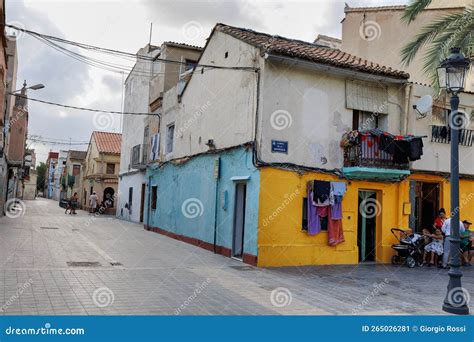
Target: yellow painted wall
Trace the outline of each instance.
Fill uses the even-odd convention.
[[[345,242],[335,247],[329,246],[327,232],[323,232],[311,237],[301,230],[302,226],[302,213],[303,199],[306,195],[306,183],[311,180],[344,181],[334,176],[313,172],[299,174],[295,172],[269,168],[261,168],[261,180],[259,212],[258,247],[258,266],[281,266],[339,264],[358,264],[357,227],[358,203],[358,190],[378,190],[377,200],[381,203],[381,209],[377,218],[376,245],[377,262],[389,262],[394,253],[390,246],[397,241],[390,232],[392,227],[408,228],[408,215],[403,214],[403,204],[409,202],[408,192],[409,186],[408,181],[393,183],[354,181],[348,183],[347,190],[342,203],[343,213],[343,225]]]

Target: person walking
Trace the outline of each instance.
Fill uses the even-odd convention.
[[[451,220],[453,219],[449,218],[445,220],[441,229],[444,235],[445,235],[444,242],[444,246],[443,250],[444,250],[443,257],[443,261],[442,265],[446,270],[449,266],[448,267],[450,256],[450,238],[452,225]],[[459,230],[462,234],[465,230],[464,225],[460,220],[459,223]]]
[[[97,208],[98,202],[98,195],[97,197],[96,192],[93,192],[90,196],[89,200],[90,208],[90,213],[95,213]]]
[[[71,198],[70,201],[70,214],[74,214],[73,215],[77,214],[76,211],[77,206],[78,202],[78,195],[76,191]]]

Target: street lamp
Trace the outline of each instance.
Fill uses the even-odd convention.
[[[449,263],[450,268],[449,273],[449,281],[446,295],[442,309],[447,312],[460,315],[466,315],[470,313],[467,304],[468,293],[462,288],[461,281],[462,273],[460,269],[460,229],[459,206],[459,130],[463,128],[461,123],[464,121],[463,114],[458,112],[459,100],[458,94],[464,89],[464,80],[470,64],[470,60],[462,55],[459,48],[452,48],[449,57],[443,61],[438,69],[439,84],[441,88],[446,88],[446,90],[451,96],[450,102],[451,110],[449,117],[450,132],[451,140],[450,145],[451,149],[450,164],[450,177],[451,215]]]
[[[25,80],[22,88],[14,91],[12,91],[12,93],[21,92],[19,91],[31,89],[32,90],[37,90],[45,88],[45,85],[40,83],[32,86],[26,87],[26,80]]]

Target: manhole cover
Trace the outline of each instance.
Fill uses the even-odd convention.
[[[101,266],[100,262],[84,262],[70,261],[72,262],[67,262],[67,265],[71,267],[97,267]]]
[[[233,268],[237,270],[244,271],[252,271],[257,270],[253,267],[249,266],[231,266],[229,267]]]
[[[60,229],[58,227],[46,226],[42,227],[39,228],[41,229]]]
[[[110,262],[110,265],[113,266],[122,266],[122,263],[118,262]]]

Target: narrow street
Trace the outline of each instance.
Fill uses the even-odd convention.
[[[2,262],[0,276],[2,312],[8,315],[143,315],[148,314],[183,315],[326,314],[442,314],[440,308],[448,278],[446,271],[437,269],[397,267],[389,265],[327,266],[258,269],[159,234],[145,231],[141,225],[129,223],[112,217],[95,217],[79,210],[77,216],[66,215],[53,200],[38,199],[33,201],[25,201],[25,211],[17,218],[0,217],[0,255]],[[472,268],[464,268],[463,285],[471,294],[474,290],[474,273]]]

